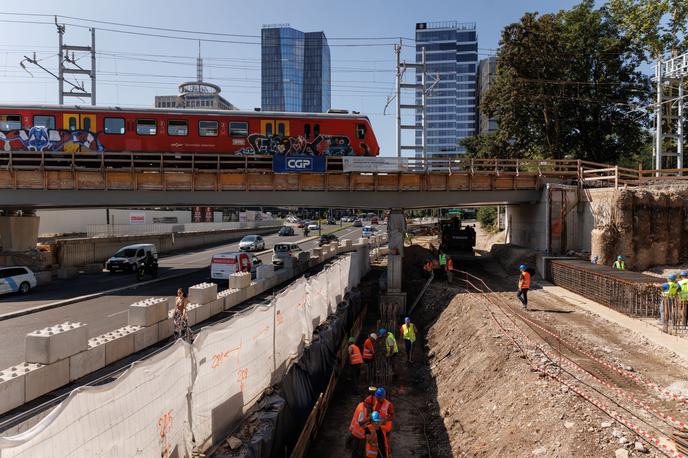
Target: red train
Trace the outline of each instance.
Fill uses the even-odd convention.
[[[0,105],[0,150],[65,151],[206,152],[236,154],[359,156],[378,156],[379,146],[368,118],[359,114],[337,113],[294,113],[157,109],[130,109],[111,107]]]

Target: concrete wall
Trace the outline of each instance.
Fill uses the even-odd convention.
[[[546,231],[546,207],[543,197],[540,201],[532,204],[525,204],[506,206],[506,220],[507,242],[508,243],[525,247],[544,252],[547,248]]]
[[[85,238],[58,240],[56,244],[57,258],[60,267],[82,266],[87,264],[104,262],[119,249],[124,246],[136,243],[151,243],[155,245],[159,253],[164,253],[218,243],[236,241],[249,234],[270,234],[276,232],[280,227],[269,227],[267,228],[238,230],[166,234],[101,238]]]

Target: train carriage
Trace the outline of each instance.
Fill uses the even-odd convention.
[[[355,113],[285,113],[281,112],[161,109],[130,109],[117,107],[0,105],[0,150],[59,152],[100,152],[225,153],[235,155],[279,155],[374,156],[379,155],[379,147],[368,117]]]

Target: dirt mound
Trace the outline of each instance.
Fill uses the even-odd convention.
[[[520,264],[525,264],[530,267],[535,267],[536,263],[536,254],[534,250],[509,244],[495,244],[491,246],[490,254],[493,259],[497,260],[505,271],[512,273],[518,272],[518,268]]]
[[[427,331],[428,363],[437,386],[435,394],[451,446],[453,456],[566,457],[589,457],[612,456],[620,446],[613,435],[618,427],[589,404],[574,396],[558,384],[544,379],[539,373],[530,371],[522,353],[504,336],[489,315],[483,298],[459,292],[458,287],[454,292],[458,293],[437,317]],[[437,284],[429,289],[423,302],[437,311],[435,304],[446,301],[447,285]]]

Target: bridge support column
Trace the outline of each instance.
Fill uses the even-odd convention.
[[[12,215],[6,216],[0,216],[0,244],[2,247],[2,252],[8,253],[29,251],[36,248],[39,226],[39,217],[32,213],[25,213],[21,216]]]
[[[387,289],[386,293],[380,297],[381,311],[385,311],[384,315],[388,315],[385,319],[390,320],[404,314],[406,309],[406,293],[402,291],[402,265],[404,246],[404,238],[406,227],[403,210],[399,209],[394,209],[390,211],[387,224],[388,242],[387,283]]]

